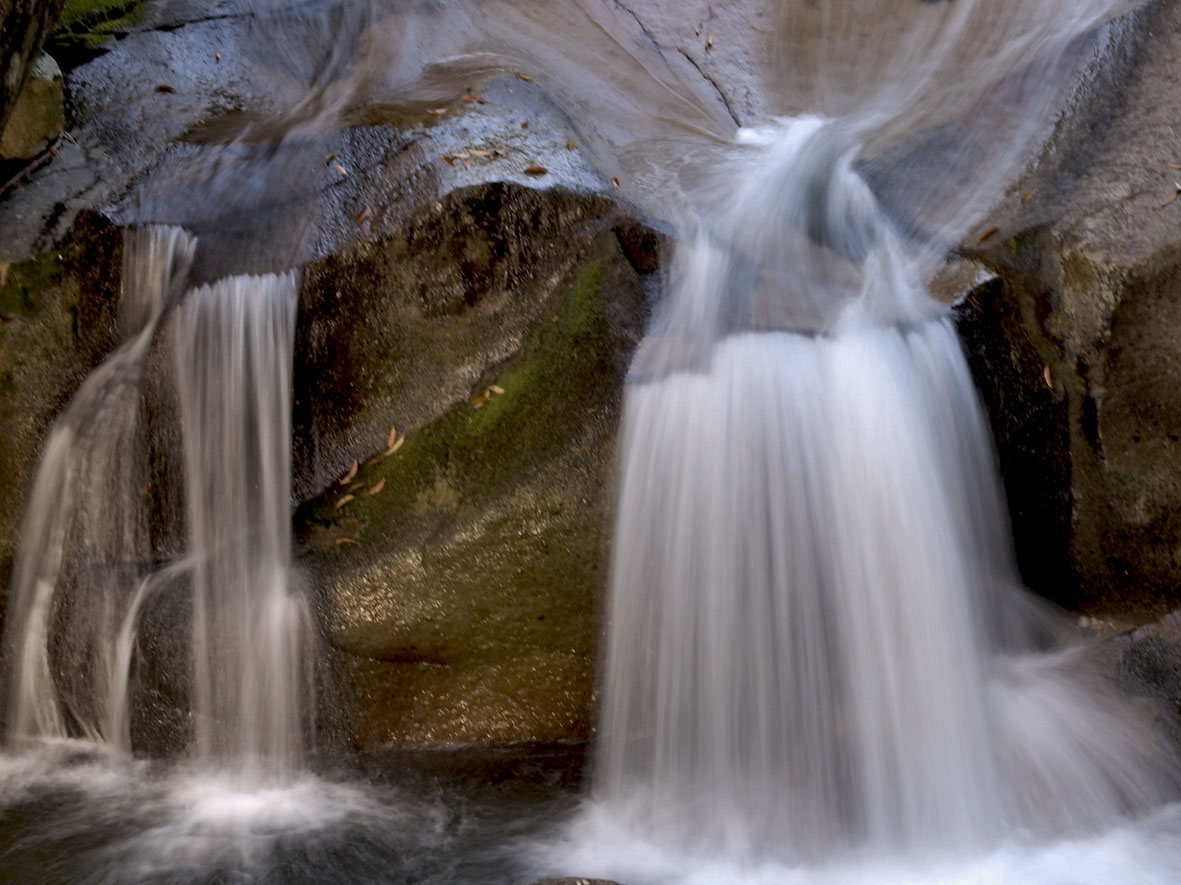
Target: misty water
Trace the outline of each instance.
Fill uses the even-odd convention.
[[[1086,0],[735,4],[732,32],[749,36],[741,113],[684,64],[663,55],[624,5],[605,3],[290,4],[255,1],[259,65],[274,70],[276,106],[228,145],[153,181],[129,213],[121,319],[124,342],[83,384],[50,431],[22,529],[5,634],[6,748],[0,758],[0,877],[49,881],[268,881],[525,882],[551,875],[606,876],[624,883],[813,882],[1169,882],[1181,860],[1177,751],[1095,671],[1062,622],[1020,587],[989,431],[946,306],[928,293],[945,257],[1049,139],[1080,78],[1097,75],[1132,3]],[[465,82],[525,68],[570,113],[605,181],[622,174],[628,198],[676,232],[660,303],[627,378],[597,728],[590,748],[450,749],[354,757],[330,750],[317,734],[318,634],[291,552],[291,376],[300,268],[317,219],[261,210],[257,240],[174,224],[178,201],[240,206],[283,187],[290,155],[357,103],[434,103]],[[137,650],[142,622],[165,611],[189,632],[142,659]],[[222,256],[253,247],[275,273],[211,275]],[[190,710],[186,722],[143,722],[156,691]],[[175,734],[177,746],[146,746],[144,734]]]

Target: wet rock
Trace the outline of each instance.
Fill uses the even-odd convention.
[[[0,427],[0,471],[5,492],[0,498],[0,596],[7,592],[21,515],[40,455],[41,444],[53,419],[86,375],[116,342],[115,307],[118,301],[122,240],[119,230],[98,214],[81,215],[68,237],[55,249],[19,263],[0,262]],[[6,607],[0,598],[0,619]]]
[[[544,880],[533,883],[533,885],[620,885],[610,880],[594,879],[588,879],[572,877],[571,878],[551,879]]]
[[[62,72],[56,62],[43,52],[34,63],[0,137],[0,160],[26,160],[35,157],[49,146],[61,133],[65,124]]]
[[[1181,604],[1181,242],[1176,195],[1181,161],[1173,133],[1181,112],[1181,96],[1173,86],[1181,76],[1181,6],[1159,3],[1119,21],[1103,35],[1109,43],[1103,66],[1081,85],[1040,162],[988,219],[999,231],[984,244],[972,241],[964,248],[999,274],[1004,283],[978,295],[977,324],[991,324],[997,333],[988,358],[978,347],[974,367],[994,422],[1027,578],[1035,589],[1068,606],[1090,612],[1120,612],[1146,619]]]
[[[303,557],[333,649],[354,739],[363,746],[584,739],[588,735],[600,595],[604,586],[615,438],[624,374],[647,313],[644,288],[612,230],[623,220],[611,203],[595,198],[494,185],[457,192],[403,233],[324,262],[309,274],[303,354],[297,374],[297,424],[317,441],[300,456],[311,479],[348,476],[351,460],[361,462],[355,475],[334,483],[297,515]]]

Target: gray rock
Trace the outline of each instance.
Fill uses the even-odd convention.
[[[1181,200],[1175,201],[1181,156],[1174,134],[1181,111],[1181,7],[1155,3],[1121,22],[1106,35],[1112,44],[1105,67],[1081,86],[1041,160],[985,223],[1000,228],[985,247],[972,240],[963,249],[998,272],[1003,282],[976,296],[983,316],[1003,317],[989,360],[976,360],[978,382],[990,402],[1025,575],[1035,589],[1073,608],[1147,618],[1181,604],[1181,226]],[[1045,433],[1011,432],[1029,417]]]

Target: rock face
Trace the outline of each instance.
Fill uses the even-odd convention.
[[[13,107],[7,123],[0,135],[0,159],[13,160],[31,159],[44,150],[63,130],[65,123],[63,76],[60,68],[50,56],[42,53],[32,66],[24,86]]]
[[[584,739],[588,732],[614,464],[614,443],[624,376],[646,315],[645,287],[620,245],[631,223],[605,200],[492,185],[456,193],[400,235],[325,262],[310,272],[304,299],[319,306],[307,311],[297,379],[304,378],[300,424],[325,439],[352,425],[368,443],[350,448],[365,464],[302,511],[298,519],[303,557],[331,644],[354,739],[363,746]]]
[[[980,385],[992,414],[1013,511],[1019,556],[1026,578],[1036,590],[1068,606],[1140,620],[1181,604],[1181,200],[1177,200],[1181,147],[1173,136],[1181,109],[1181,6],[1162,2],[1128,18],[1110,35],[1116,47],[1104,76],[1083,87],[1040,162],[986,223],[1000,228],[985,248],[975,241],[966,249],[998,273],[1002,281],[976,294],[966,309],[973,314],[968,336]],[[981,336],[972,332],[986,326],[994,331]]]
[[[31,64],[37,57],[39,51],[65,4],[65,0],[0,0],[0,133],[4,130],[16,100],[22,89]]]

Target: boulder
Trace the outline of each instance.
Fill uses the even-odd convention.
[[[309,577],[330,644],[352,739],[362,747],[581,740],[588,736],[615,458],[614,448],[624,377],[647,314],[645,286],[620,243],[634,240],[633,222],[602,198],[489,184],[453,194],[402,233],[326,261],[309,271],[296,377],[297,436],[320,440],[297,439],[297,460],[310,468],[317,445],[362,461],[355,472],[339,460],[332,485],[297,514],[302,566]]]
[[[988,265],[1001,279],[976,292],[965,306],[968,344],[977,378],[996,429],[1000,459],[1012,507],[1020,564],[1030,586],[1061,604],[1092,614],[1120,613],[1127,622],[1143,621],[1181,604],[1181,199],[1181,149],[1173,135],[1181,110],[1181,6],[1155,3],[1115,24],[1104,37],[1112,43],[1103,68],[1082,84],[1040,160],[980,227],[998,231],[986,237],[974,231],[962,251]]]
[[[23,88],[29,69],[65,4],[65,0],[3,0],[0,4],[0,132],[3,132],[14,105]]]
[[[61,69],[51,57],[43,52],[32,65],[24,86],[12,109],[7,123],[0,135],[0,160],[25,160],[34,158],[48,147],[63,131],[65,123],[64,98],[64,82]]]

